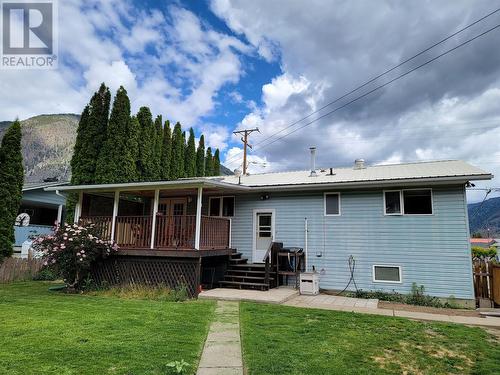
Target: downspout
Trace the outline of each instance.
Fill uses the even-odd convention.
[[[62,221],[62,216],[63,206],[65,206],[61,204],[58,206],[57,223],[57,227],[59,227]],[[59,196],[65,200],[66,200],[66,196],[62,194],[61,194],[59,190],[55,190],[55,194],[58,196]]]
[[[304,220],[304,228],[305,244],[304,248],[305,254],[305,270],[307,273],[309,268],[308,265],[308,221],[307,216]]]

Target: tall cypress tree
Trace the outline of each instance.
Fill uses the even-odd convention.
[[[205,167],[205,176],[213,176],[214,174],[214,160],[211,147],[208,147],[207,150],[206,154]]]
[[[150,109],[147,107],[141,107],[137,115],[137,118],[140,125],[140,130],[139,157],[137,161],[137,168],[140,181],[152,181],[155,177],[155,166],[156,144],[156,131]]]
[[[171,179],[171,166],[172,144],[172,137],[170,123],[167,119],[164,126],[163,137],[163,142],[161,160],[160,164],[161,168],[161,179],[166,180]]]
[[[114,99],[113,106],[108,124],[106,140],[102,149],[99,155],[96,172],[96,182],[101,183],[118,183],[134,181],[137,177],[136,159],[134,157],[134,151],[130,149],[131,118],[130,115],[130,102],[126,90],[120,86]]]
[[[172,148],[170,170],[170,179],[176,179],[180,178],[184,176],[184,150],[185,146],[183,138],[182,128],[179,122],[177,122],[174,127],[172,138]]]
[[[103,147],[106,137],[111,97],[109,89],[103,82],[98,91],[94,93],[89,103],[84,109],[80,118],[71,164],[72,173],[71,176],[71,184],[77,185],[82,184],[90,184],[95,182],[95,178],[98,156]],[[67,219],[70,223],[73,218],[74,210],[77,200],[77,193],[69,194],[66,205],[67,215]]]
[[[136,167],[137,165],[137,161],[139,158],[140,153],[141,135],[141,126],[136,116],[132,116],[130,120],[128,144],[128,148],[130,153],[130,156],[132,160],[136,161]],[[130,181],[142,181],[142,177],[139,173],[138,169],[136,168],[134,175]]]
[[[13,252],[14,236],[14,226],[16,217],[20,207],[22,196],[22,190],[24,178],[24,172],[21,142],[22,135],[20,122],[17,119],[7,130],[2,140],[0,148],[0,262],[6,257],[11,256]]]
[[[187,144],[185,158],[185,169],[186,177],[192,177],[196,176],[197,169],[196,166],[196,152],[195,137],[194,132],[192,128],[190,128],[188,141]]]
[[[92,97],[89,103],[85,108],[81,116],[77,132],[74,151],[71,161],[72,175],[71,184],[90,184],[95,182],[95,175],[97,163],[97,156],[102,149],[106,136],[111,96],[109,89],[103,82],[98,90]]]
[[[205,174],[205,149],[204,140],[204,136],[203,133],[200,137],[196,154],[196,170],[197,168],[196,176],[203,177]]]
[[[219,149],[216,149],[214,156],[214,175],[216,176],[220,176],[221,174],[221,169],[220,156]]]
[[[155,144],[154,167],[154,180],[161,180],[162,178],[161,160],[162,156],[163,138],[163,127],[162,116],[158,115],[155,120]]]

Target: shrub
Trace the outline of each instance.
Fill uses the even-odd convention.
[[[73,289],[80,289],[88,275],[91,267],[94,262],[105,258],[118,249],[117,245],[111,241],[106,241],[101,239],[97,230],[93,224],[89,224],[84,226],[66,224],[56,229],[54,234],[39,237],[34,240],[32,245],[35,251],[41,253],[44,260],[44,265],[49,267],[63,277],[68,288]]]
[[[44,266],[33,276],[33,280],[38,281],[53,281],[57,280],[58,277],[56,272],[52,268],[48,266]]]
[[[472,257],[476,259],[480,259],[491,260],[491,259],[496,257],[497,255],[497,249],[493,247],[485,248],[478,246],[473,246],[471,249]]]
[[[457,304],[453,302],[442,302],[439,298],[425,294],[425,287],[422,285],[419,286],[415,283],[413,283],[411,293],[409,294],[401,294],[396,292],[370,291],[357,290],[355,293],[346,293],[346,295],[358,298],[373,299],[378,299],[382,301],[392,302],[429,307],[444,308],[458,308]],[[455,297],[451,297],[453,301]]]

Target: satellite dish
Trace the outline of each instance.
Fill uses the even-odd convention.
[[[30,217],[29,214],[25,213],[21,213],[16,217],[15,224],[16,226],[20,226],[24,227],[29,226],[30,221]]]

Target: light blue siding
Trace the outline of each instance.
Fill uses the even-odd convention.
[[[385,216],[383,210],[383,190],[341,191],[341,216],[324,216],[323,192],[302,194],[270,193],[270,200],[260,200],[260,195],[241,195],[236,197],[235,216],[232,221],[232,245],[252,260],[253,234],[253,208],[271,208],[276,210],[276,241],[283,242],[285,246],[305,246],[304,218],[308,219],[309,264],[322,272],[320,284],[322,288],[339,290],[344,288],[349,279],[348,257],[352,254],[356,260],[355,278],[358,288],[365,290],[382,290],[409,293],[413,282],[425,286],[427,293],[441,297],[474,298],[472,283],[471,264],[464,187],[460,186],[433,188],[434,215],[416,216]],[[373,282],[372,269],[374,264],[402,266],[402,284]]]
[[[15,233],[15,246],[21,247],[24,241],[29,240],[29,236],[44,235],[52,233],[52,226],[32,225],[23,227],[17,226],[14,227]]]

